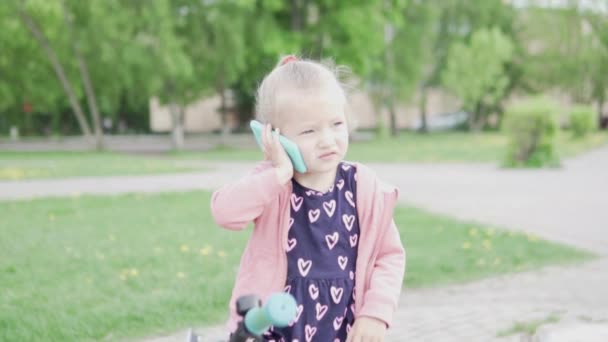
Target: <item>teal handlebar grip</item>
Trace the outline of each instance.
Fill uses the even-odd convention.
[[[277,327],[285,327],[295,318],[297,309],[295,297],[287,293],[278,293],[271,296],[263,307],[255,307],[248,311],[244,319],[245,328],[253,335],[260,336],[269,329],[270,325]]]

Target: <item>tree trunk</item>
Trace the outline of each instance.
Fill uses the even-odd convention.
[[[169,107],[172,119],[172,139],[173,149],[176,151],[180,151],[183,149],[184,145],[183,111],[183,107],[179,105],[174,102],[169,104]]]
[[[389,111],[391,135],[395,138],[398,134],[398,132],[396,120],[396,114],[394,102],[394,97],[392,93],[391,92],[387,105]]]
[[[93,124],[95,132],[96,148],[98,151],[103,149],[103,131],[101,125],[101,121],[95,94],[92,85],[85,60],[80,54],[78,54],[79,64],[81,75],[85,89],[86,95],[93,121]]]
[[[428,88],[425,83],[421,88],[421,96],[419,105],[420,113],[421,126],[419,130],[420,133],[428,133],[427,116],[427,98]]]
[[[290,3],[291,17],[291,21],[290,25],[291,27],[291,31],[296,32],[298,32],[302,30],[303,17],[302,14],[303,10],[302,9],[301,0],[291,0]]]
[[[45,51],[52,65],[55,72],[61,83],[68,98],[73,111],[76,117],[83,135],[89,139],[91,136],[91,131],[87,120],[75,94],[72,86],[66,76],[65,72],[58,59],[48,40],[44,35],[38,26],[25,11],[22,3],[18,11],[19,15],[38,42]]]
[[[221,126],[222,126],[220,139],[221,145],[226,145],[229,137],[230,131],[228,124],[227,111],[226,90],[224,82],[223,72],[220,76],[218,83],[217,90],[220,96],[220,106]]]
[[[380,138],[384,138],[388,137],[388,130],[384,119],[382,113],[382,101],[383,95],[374,90],[369,92],[373,109],[374,115],[376,119],[376,123],[375,132],[376,136]]]
[[[598,127],[601,129],[607,128],[603,125],[604,120],[608,120],[603,118],[604,97],[605,96],[600,95],[601,96],[597,99],[598,105]]]
[[[469,125],[469,131],[478,132],[480,131],[480,123],[481,103],[477,103],[473,112],[469,114],[468,127]]]
[[[101,121],[95,95],[86,62],[80,51],[78,39],[73,28],[70,11],[69,12],[64,0],[62,0],[61,3],[64,14],[64,21],[67,27],[71,37],[73,50],[79,66],[80,74],[85,90],[90,113],[92,117],[92,120],[95,133],[95,141],[96,149],[99,151],[103,149],[103,131],[101,125]]]

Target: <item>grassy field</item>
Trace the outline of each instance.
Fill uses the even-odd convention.
[[[51,341],[119,340],[126,337],[148,336],[194,326],[217,323],[225,317],[227,303],[241,252],[250,230],[237,233],[223,230],[214,225],[208,211],[210,194],[206,192],[178,193],[146,195],[138,194],[102,197],[90,196],[24,201],[0,202],[0,289],[0,341]],[[405,287],[417,287],[467,281],[496,274],[530,269],[553,263],[579,262],[592,256],[573,249],[540,240],[534,236],[513,233],[434,215],[413,208],[399,207],[394,215],[408,253],[408,264]]]
[[[196,170],[201,170],[201,168],[188,165],[183,161],[149,156],[112,153],[78,152],[0,152],[0,180],[15,180],[41,178],[60,178],[86,176],[105,176],[146,174],[180,172]]]
[[[447,132],[424,135],[413,133],[403,133],[395,139],[382,139],[360,142],[354,142],[350,144],[347,159],[365,162],[494,162],[499,163],[503,160],[507,146],[507,138],[499,133],[483,133]],[[579,140],[571,139],[565,132],[558,136],[556,149],[561,157],[571,157],[600,146],[608,145],[608,132],[598,132]],[[240,148],[223,147],[202,153],[183,152],[185,153],[174,154],[175,157],[187,159],[237,160],[258,160],[261,155],[260,151],[254,147],[248,149]]]
[[[177,172],[197,170],[202,169],[195,163],[206,160],[258,160],[263,156],[255,145],[248,148],[221,147],[205,152],[184,152],[153,156],[127,155],[112,153],[70,153],[66,152],[44,153],[24,153],[0,152],[0,180],[14,180],[36,178],[51,178],[81,176],[101,176]],[[365,162],[483,162],[500,163],[504,157],[507,141],[505,137],[497,133],[481,133],[477,134],[453,132],[424,135],[405,132],[395,139],[376,140],[351,143],[347,159]],[[580,140],[572,140],[565,132],[558,137],[557,150],[562,157],[569,157],[599,146],[608,145],[608,132],[599,132]]]

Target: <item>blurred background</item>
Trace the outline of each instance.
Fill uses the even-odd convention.
[[[214,225],[208,209],[211,191],[245,173],[261,156],[247,125],[254,116],[255,88],[283,55],[291,54],[349,68],[343,79],[358,124],[346,158],[370,164],[381,177],[402,189],[395,219],[409,254],[404,296],[395,319],[404,324],[390,332],[388,341],[482,341],[530,338],[544,326],[571,320],[596,323],[608,320],[608,246],[606,198],[608,178],[608,0],[90,0],[3,0],[0,6],[0,341],[46,340],[51,341],[113,340],[182,341],[184,328],[193,326],[213,341],[218,341],[236,268],[248,235],[223,231]]]

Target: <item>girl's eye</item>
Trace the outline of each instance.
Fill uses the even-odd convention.
[[[334,123],[334,126],[339,126],[343,124],[343,122],[341,121]]]
[[[301,132],[301,134],[308,134],[313,133],[313,130],[308,130]]]

